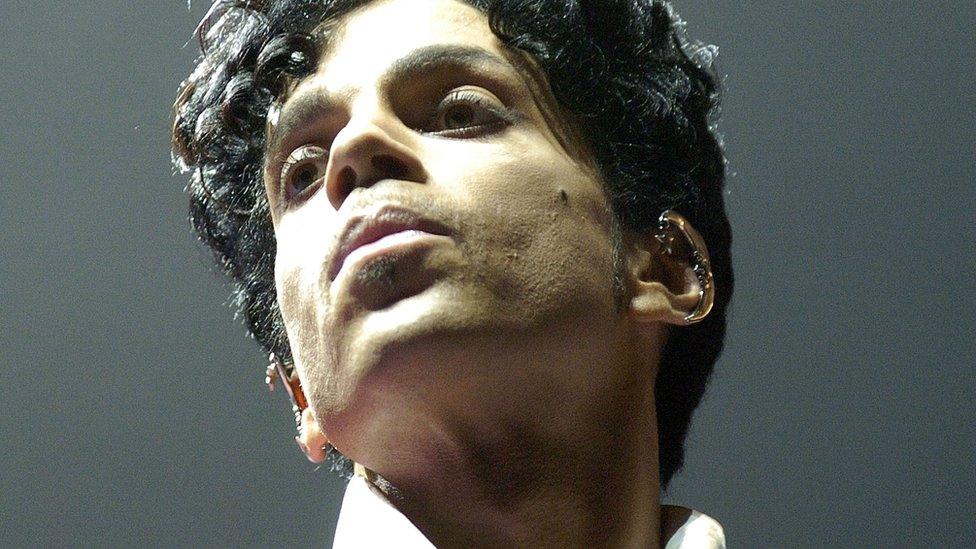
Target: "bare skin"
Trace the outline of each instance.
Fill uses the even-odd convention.
[[[265,178],[277,239],[276,278],[279,301],[298,370],[318,428],[338,450],[382,476],[389,500],[437,546],[613,546],[658,547],[660,513],[654,380],[668,325],[678,325],[698,301],[698,286],[685,263],[663,260],[652,235],[623,234],[614,253],[614,225],[597,171],[551,114],[558,111],[547,91],[535,88],[525,66],[491,34],[484,14],[456,0],[381,0],[346,15],[315,73],[294,87],[270,128]],[[406,233],[359,249],[332,265],[348,221],[402,210],[436,223],[442,231]],[[314,100],[325,108],[306,108]]]

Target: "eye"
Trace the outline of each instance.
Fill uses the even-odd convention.
[[[427,133],[449,137],[470,137],[481,134],[512,122],[514,116],[508,112],[499,99],[489,92],[480,88],[466,87],[453,90],[437,105],[432,116],[432,126]]]
[[[298,148],[290,154],[283,164],[280,179],[280,185],[287,199],[297,198],[325,176],[328,159],[328,151],[321,147],[311,145],[307,145]]]

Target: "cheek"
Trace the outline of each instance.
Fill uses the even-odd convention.
[[[308,363],[308,354],[318,347],[319,321],[325,314],[328,303],[327,286],[322,285],[325,270],[323,258],[327,257],[328,240],[324,235],[328,234],[315,218],[302,212],[296,212],[281,222],[276,229],[277,249],[275,268],[275,280],[279,305],[296,361]]]
[[[534,142],[485,151],[482,155],[470,155],[447,175],[437,180],[459,182],[452,190],[465,210],[465,217],[471,225],[466,232],[473,255],[477,254],[499,302],[520,309],[519,314],[525,314],[527,307],[542,311],[570,305],[613,306],[612,278],[613,274],[610,240],[611,217],[598,179],[546,143]]]

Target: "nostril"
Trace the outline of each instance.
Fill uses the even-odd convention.
[[[357,182],[357,173],[351,168],[353,167],[345,166],[339,173],[337,177],[337,186],[341,196],[344,197],[348,196],[356,186]]]
[[[393,179],[406,179],[408,174],[408,168],[404,162],[392,156],[384,155],[380,155],[372,158],[371,162],[373,167],[386,177]]]

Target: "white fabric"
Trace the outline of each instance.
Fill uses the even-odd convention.
[[[333,543],[333,549],[367,548],[372,549],[388,547],[407,549],[428,549],[434,547],[419,529],[385,499],[372,491],[364,478],[357,475],[348,483],[344,496]]]
[[[333,545],[333,549],[349,549],[393,547],[404,549],[429,549],[434,547],[414,525],[382,496],[373,492],[363,477],[354,476],[347,486],[339,516]],[[725,549],[725,539],[721,525],[714,519],[694,510],[690,517],[667,542],[665,549]]]
[[[726,549],[724,532],[720,524],[712,518],[696,510],[693,510],[687,521],[671,536],[664,549]]]

